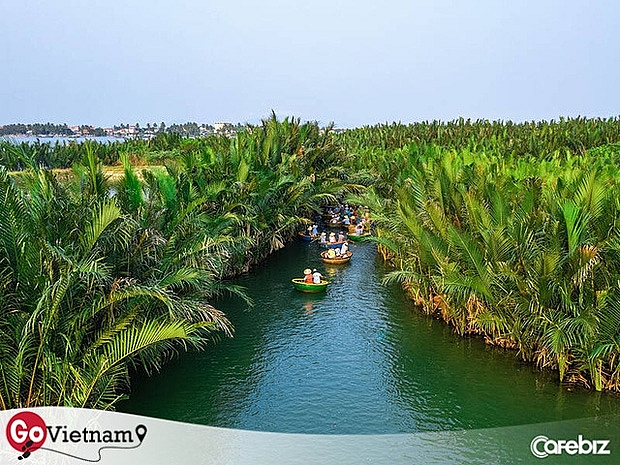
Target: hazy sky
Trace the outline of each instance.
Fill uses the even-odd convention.
[[[257,122],[274,108],[278,116],[292,115],[325,124],[333,120],[339,128],[390,121],[449,120],[460,117],[525,121],[582,115],[603,117],[620,116],[620,1],[490,0],[471,1],[261,0],[178,0],[172,1],[146,0],[0,0],[0,124],[46,122],[106,126],[118,123],[177,122]]]

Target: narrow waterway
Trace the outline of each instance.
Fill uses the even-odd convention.
[[[507,426],[620,413],[620,396],[569,389],[558,384],[554,373],[541,373],[517,361],[513,353],[485,346],[481,340],[459,338],[446,325],[415,312],[398,286],[382,286],[381,280],[386,271],[371,243],[352,245],[353,257],[349,265],[332,266],[321,263],[317,244],[296,243],[276,253],[250,274],[237,280],[255,301],[251,308],[235,297],[220,300],[216,305],[226,312],[236,329],[234,338],[223,340],[204,353],[184,353],[152,378],[140,377],[132,380],[131,399],[120,406],[122,411],[155,417],[222,427],[279,432],[334,434],[369,434],[450,430]],[[318,268],[331,282],[325,295],[305,295],[294,290],[290,281],[309,266]]]

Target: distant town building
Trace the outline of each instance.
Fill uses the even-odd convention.
[[[213,126],[214,126],[215,133],[216,132],[221,132],[227,127],[231,126],[232,124],[233,123],[225,122],[215,122]]]

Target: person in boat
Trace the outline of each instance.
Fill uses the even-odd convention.
[[[313,278],[313,283],[318,284],[322,283],[321,282],[322,276],[317,270],[318,269],[313,269],[312,280]]]
[[[348,250],[348,242],[345,241],[342,245],[340,249],[340,253],[343,257],[344,256],[347,254]]]
[[[332,243],[336,243],[337,241],[336,242],[336,237],[334,232],[331,232],[329,238],[329,242]]]
[[[336,255],[335,249],[331,248],[327,250],[327,257],[331,259],[333,259],[337,256]]]
[[[311,235],[314,237],[318,236],[318,228],[316,224],[314,224],[311,229]]]
[[[327,242],[327,237],[325,232],[322,232],[319,240],[320,244],[326,244]]]
[[[306,233],[306,235],[311,236],[312,236],[312,226],[308,226]]]
[[[358,235],[358,236],[363,234],[364,230],[364,226],[362,223],[358,223],[355,228],[355,234]]]
[[[304,283],[312,283],[313,281],[313,277],[311,269],[307,268],[304,271]]]
[[[351,224],[349,216],[345,216],[342,222],[344,225],[349,226]]]
[[[343,231],[340,231],[337,239],[337,242],[343,242],[345,240],[345,236]]]
[[[336,257],[340,257],[341,253],[341,249],[338,247],[337,247],[333,250],[335,250]]]

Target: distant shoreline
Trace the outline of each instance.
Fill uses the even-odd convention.
[[[10,143],[33,143],[37,142],[48,143],[53,143],[57,142],[62,143],[67,143],[73,141],[78,143],[90,140],[103,143],[114,142],[122,142],[129,139],[125,137],[113,136],[68,136],[52,135],[54,136],[46,135],[2,135],[0,138],[1,141],[6,141]]]

